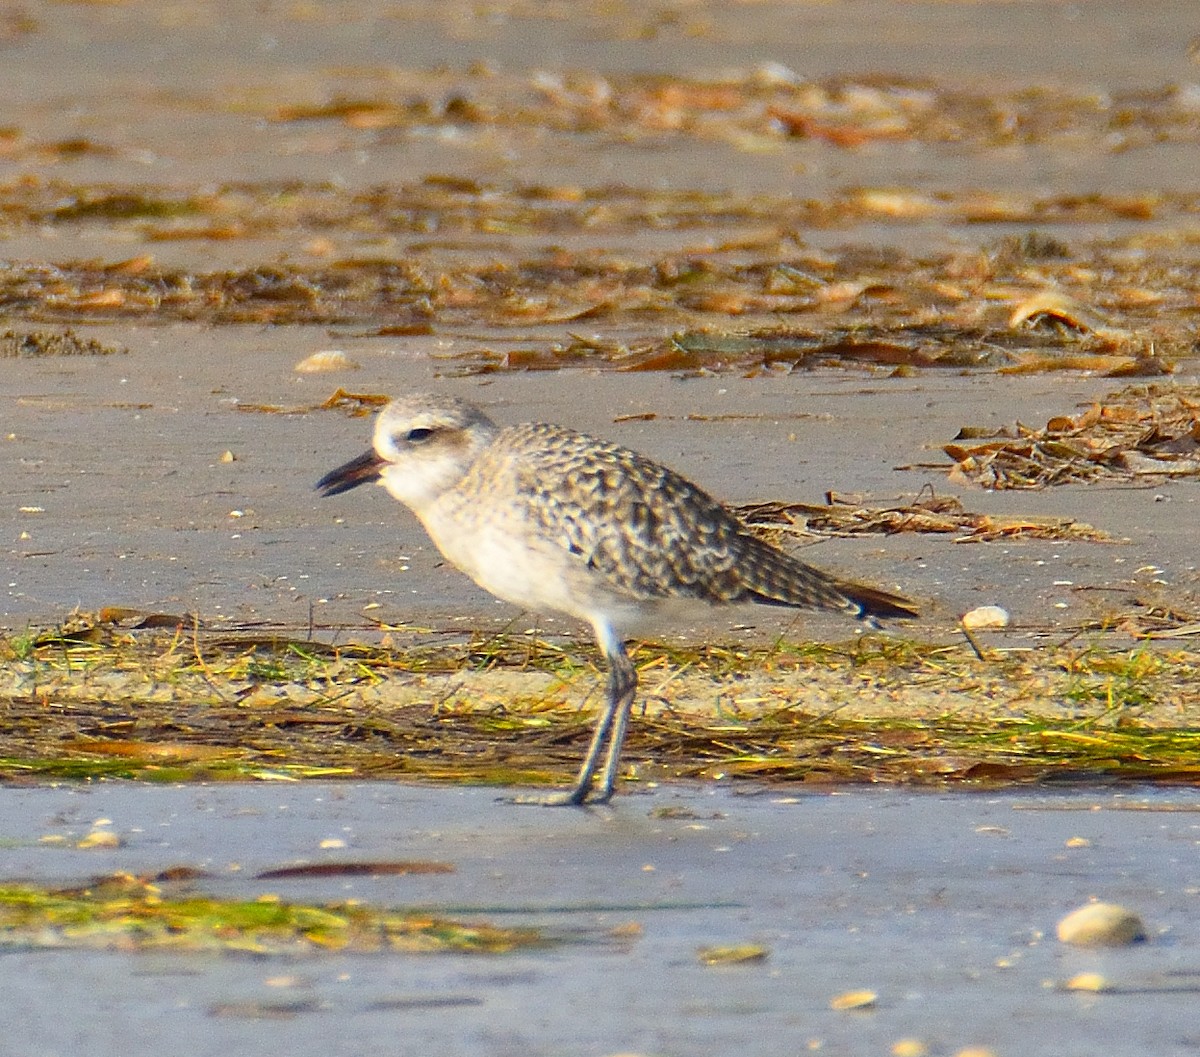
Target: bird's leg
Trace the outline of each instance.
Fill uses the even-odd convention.
[[[619,653],[608,654],[610,673],[608,686],[609,708],[613,715],[607,756],[597,795],[592,797],[593,802],[604,803],[611,799],[614,792],[621,751],[627,730],[637,687],[637,673],[623,645],[619,644]]]
[[[573,787],[566,792],[538,798],[517,798],[516,803],[531,803],[549,806],[580,806],[587,800],[605,743],[609,746],[600,788],[593,802],[606,803],[613,794],[621,750],[637,685],[637,675],[622,642],[610,633],[598,634],[609,666],[604,710],[597,721],[589,746]]]

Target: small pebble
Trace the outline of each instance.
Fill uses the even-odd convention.
[[[1108,981],[1099,973],[1090,972],[1078,974],[1067,981],[1064,986],[1066,990],[1094,992],[1101,992],[1109,989]]]
[[[999,606],[988,605],[975,608],[965,613],[961,619],[962,626],[969,629],[1002,628],[1009,626],[1010,617],[1007,611]]]
[[[722,965],[739,964],[764,961],[770,953],[766,947],[756,944],[744,944],[746,945],[705,947],[698,950],[699,960],[706,965]]]
[[[894,1057],[926,1057],[928,1049],[924,1043],[917,1039],[901,1039],[893,1044],[890,1051]]]
[[[1066,840],[1065,845],[1068,848],[1091,847],[1091,842],[1088,838],[1078,837],[1072,837]]]
[[[1123,946],[1147,939],[1145,928],[1139,916],[1126,908],[1114,904],[1102,903],[1092,903],[1077,909],[1060,920],[1057,926],[1057,935],[1060,942],[1083,946]]]
[[[322,839],[319,845],[320,849],[343,849],[347,846],[345,839],[335,838]]]
[[[76,847],[81,849],[102,848],[116,848],[121,846],[122,842],[120,836],[109,830],[94,830],[77,842]]]
[[[877,993],[869,990],[851,990],[838,995],[831,999],[829,1004],[831,1009],[838,1010],[847,1010],[871,1008],[875,1005],[878,999]]]
[[[350,369],[357,369],[360,365],[352,360],[342,350],[323,350],[312,354],[298,362],[293,369],[298,373],[322,373]]]
[[[221,455],[219,461],[222,463],[233,463],[237,458],[231,450],[226,450]]]
[[[331,257],[336,251],[336,244],[330,239],[323,237],[319,237],[311,240],[304,246],[306,252],[312,256],[323,257]]]

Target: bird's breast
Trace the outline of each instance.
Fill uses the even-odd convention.
[[[429,535],[445,558],[496,597],[539,613],[558,612],[590,621],[597,601],[608,592],[596,582],[584,559],[570,551],[563,541],[551,538],[514,513],[483,504],[439,502],[417,512]]]

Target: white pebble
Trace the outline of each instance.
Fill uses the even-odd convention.
[[[844,992],[832,998],[829,1003],[830,1008],[836,1010],[868,1009],[876,1005],[879,995],[873,991],[864,989]]]
[[[314,353],[298,362],[293,369],[298,373],[320,373],[359,368],[359,364],[352,360],[342,350],[323,350]]]
[[[988,605],[975,608],[963,615],[961,622],[964,627],[970,629],[993,628],[1002,628],[1008,626],[1010,619],[1008,612],[999,606]]]
[[[92,831],[77,842],[76,847],[81,849],[104,848],[119,848],[123,843],[119,835],[108,830],[98,829]]]
[[[1077,909],[1060,920],[1057,926],[1057,935],[1060,942],[1083,946],[1124,946],[1146,939],[1145,928],[1139,916],[1131,911],[1118,905],[1106,903],[1091,903]]]

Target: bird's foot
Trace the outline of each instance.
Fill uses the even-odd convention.
[[[521,795],[500,798],[506,802],[519,805],[579,807],[597,803],[606,803],[611,796],[611,792],[607,795],[597,795],[589,797],[590,788],[574,789],[564,792],[542,795]]]

